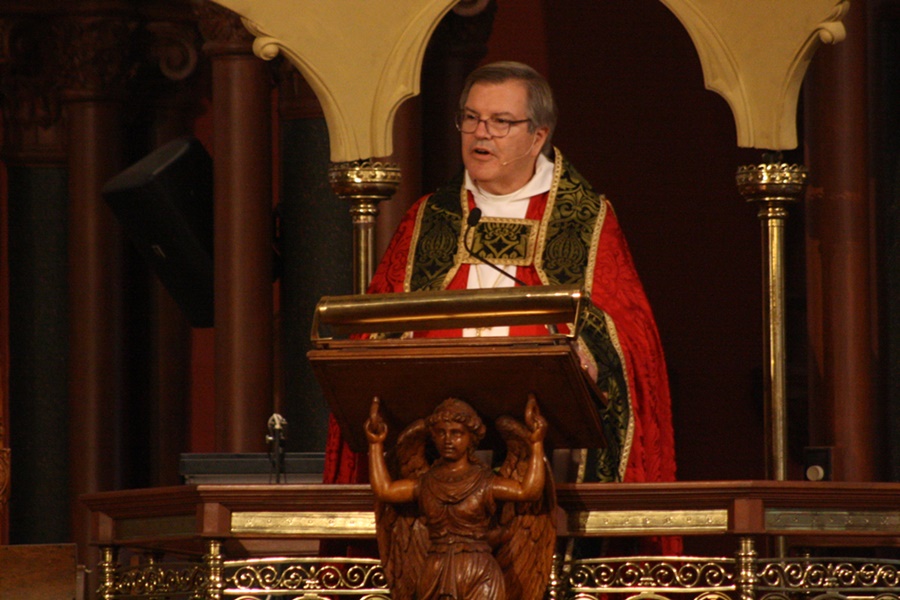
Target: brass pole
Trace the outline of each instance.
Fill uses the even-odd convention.
[[[736,584],[739,600],[756,600],[756,584],[758,583],[757,568],[757,552],[755,548],[754,542],[751,537],[741,537],[739,543],[739,549],[736,555]]]
[[[353,223],[353,294],[361,294],[365,292],[374,273],[376,261],[375,252],[375,222],[378,212],[378,202],[390,199],[397,190],[400,182],[400,169],[396,165],[366,160],[332,163],[329,169],[329,181],[335,194],[351,203],[350,213]]]
[[[786,379],[784,271],[784,228],[788,205],[798,200],[806,181],[807,173],[805,167],[780,163],[769,163],[739,167],[736,177],[738,189],[744,198],[759,205],[758,215],[762,228],[763,275],[764,385],[766,416],[766,430],[767,474],[770,479],[782,481],[787,479],[787,430]]]
[[[225,583],[223,579],[223,573],[224,557],[222,553],[222,541],[218,539],[210,539],[206,541],[206,553],[203,557],[208,577],[207,586],[203,600],[222,600],[223,591]]]
[[[118,561],[118,553],[116,547],[103,545],[100,549],[100,553],[101,557],[98,566],[100,577],[100,586],[98,591],[99,597],[103,600],[112,600],[116,594],[116,585]]]

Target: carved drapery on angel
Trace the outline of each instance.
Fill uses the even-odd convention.
[[[543,447],[547,424],[540,414],[534,397],[530,396],[526,407],[524,424],[510,417],[499,417],[495,427],[506,444],[506,456],[497,473],[477,458],[474,452],[487,430],[479,416],[467,403],[450,397],[438,406],[430,416],[412,423],[400,434],[395,448],[386,461],[383,445],[388,432],[377,397],[373,401],[365,428],[369,446],[370,479],[377,499],[376,524],[379,549],[394,600],[504,600],[508,598],[535,600],[542,598],[549,579],[555,542],[555,494]],[[430,462],[429,458],[435,451],[439,457]]]

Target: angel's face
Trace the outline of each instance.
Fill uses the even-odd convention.
[[[435,445],[441,457],[447,461],[454,462],[467,458],[473,440],[471,432],[463,424],[453,421],[441,420],[431,426],[431,434]]]

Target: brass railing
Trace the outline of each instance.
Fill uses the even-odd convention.
[[[557,489],[558,504],[566,516],[559,521],[560,540],[646,536],[722,536],[736,545],[732,556],[595,556],[600,553],[579,552],[576,560],[559,557],[545,595],[553,600],[900,600],[900,484],[740,481],[732,482],[681,482],[669,484],[560,484]],[[378,560],[315,556],[321,539],[374,538],[373,498],[367,486],[279,485],[196,485],[94,494],[82,497],[93,513],[93,542],[101,548],[96,597],[105,600],[292,600],[385,599],[391,597],[384,573]],[[765,556],[777,536],[789,540],[789,555]],[[856,548],[848,558],[845,551],[830,556],[829,548]]]
[[[612,597],[624,599],[731,600],[784,600],[826,598],[900,600],[900,560],[847,557],[802,557],[782,559],[758,559],[746,542],[736,557],[645,556],[589,558],[559,563],[558,568],[562,575],[548,587],[547,597],[562,600],[608,600]],[[113,568],[101,597],[118,599],[261,600],[280,598],[295,600],[333,600],[339,598],[366,600],[390,599],[390,594],[383,569],[378,559],[319,557],[271,557],[222,561],[220,577],[211,576],[209,564],[202,562],[150,562]]]

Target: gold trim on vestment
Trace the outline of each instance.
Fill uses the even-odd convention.
[[[545,246],[547,235],[547,231],[552,213],[552,206],[555,200],[562,172],[562,153],[554,146],[554,164],[552,181],[543,213],[540,226],[538,233],[536,250],[541,249],[535,252],[534,266],[537,274],[543,285],[551,285],[543,267],[543,250]],[[591,296],[588,291],[587,296]]]
[[[405,262],[405,268],[403,284],[403,291],[407,293],[411,292],[411,285],[412,273],[414,265],[414,259],[416,251],[416,242],[419,238],[423,216],[425,210],[427,206],[427,200],[420,203],[416,216],[415,223]]]
[[[483,217],[475,228],[463,227],[463,236],[471,228],[471,239],[468,245],[476,252],[477,257],[470,253],[463,247],[462,264],[482,264],[484,260],[479,260],[478,255],[497,265],[528,266],[532,264],[536,251],[538,228],[540,221],[532,219],[524,219],[493,217]],[[525,229],[525,243],[524,252],[517,256],[505,256],[490,245],[483,242],[486,234],[503,227],[508,226],[512,229]]]
[[[618,468],[618,473],[619,481],[624,481],[624,477],[626,472],[635,432],[635,408],[633,400],[632,388],[629,377],[629,367],[619,339],[618,333],[613,320],[604,310],[603,313],[610,339],[619,357],[623,374],[626,384],[625,389],[629,410],[628,424],[620,452],[620,458]]]

